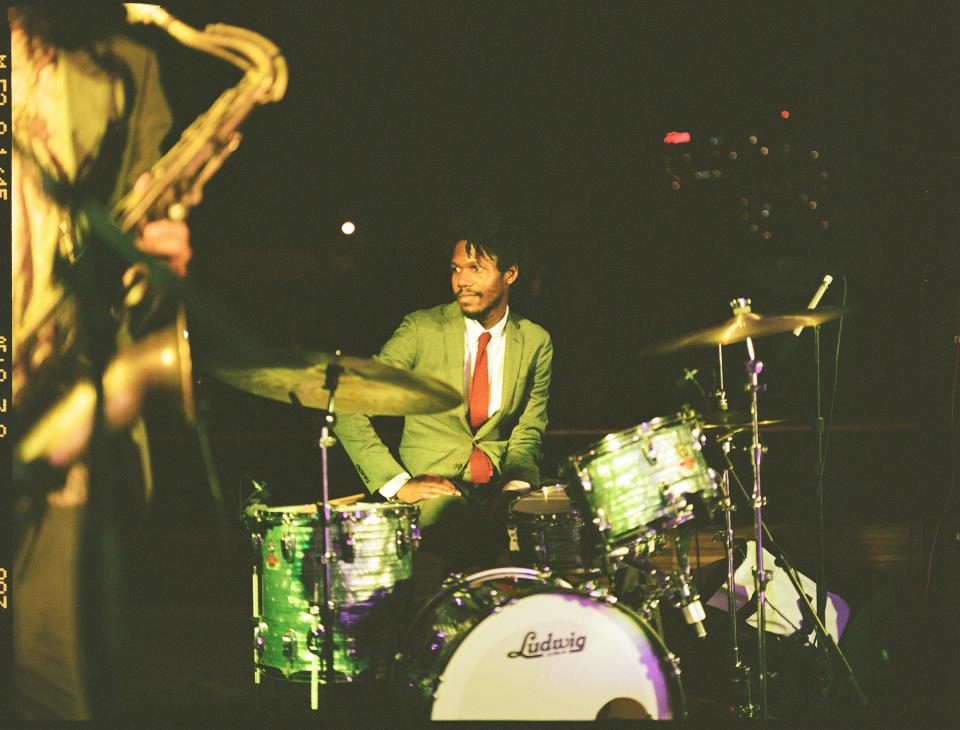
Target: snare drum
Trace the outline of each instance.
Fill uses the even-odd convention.
[[[481,572],[451,582],[422,609],[405,634],[393,676],[416,720],[589,720],[609,716],[611,707],[627,708],[626,717],[683,718],[685,709],[676,660],[640,616],[617,604],[599,600],[574,590],[563,582],[529,569],[505,568]]]
[[[420,537],[416,524],[417,508],[411,505],[370,503],[357,503],[346,506],[331,506],[330,542],[333,555],[331,597],[334,607],[334,666],[336,683],[385,677],[402,621],[412,615],[412,553]],[[251,530],[259,564],[259,587],[254,586],[255,666],[268,674],[294,681],[309,681],[311,669],[318,667],[324,682],[323,637],[315,626],[324,595],[322,504],[285,507],[254,505],[246,511],[246,524]]]
[[[687,498],[695,493],[711,502],[717,494],[716,475],[707,465],[702,454],[702,434],[695,414],[687,411],[668,418],[657,418],[629,429],[608,435],[584,452],[570,457],[578,482],[574,486],[589,510],[610,555],[616,557],[649,545],[652,538],[685,522],[693,517],[693,506]]]
[[[558,572],[582,570],[588,566],[583,544],[583,520],[572,505],[564,487],[559,485],[550,485],[518,497],[510,506],[507,519],[507,527],[510,550],[519,565]]]

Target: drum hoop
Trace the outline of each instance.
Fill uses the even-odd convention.
[[[683,425],[688,425],[693,430],[699,427],[698,417],[692,412],[682,411],[668,416],[658,417],[623,430],[608,434],[603,438],[591,444],[587,448],[568,457],[569,461],[577,468],[581,462],[590,462],[593,458],[610,454],[631,446],[632,442],[623,440],[629,439],[636,435],[649,437],[657,432]]]
[[[247,507],[242,517],[249,530],[256,526],[278,526],[283,525],[300,526],[319,525],[322,511],[322,503],[307,503],[303,505],[287,505],[272,507],[259,503]],[[346,515],[357,517],[364,517],[376,514],[387,516],[409,516],[413,522],[419,515],[419,509],[416,505],[388,503],[359,502],[351,505],[336,505],[331,507],[332,522],[337,523],[345,521],[337,518]],[[313,510],[303,509],[312,506]],[[363,506],[357,510],[358,505]]]
[[[507,512],[509,519],[519,515],[518,520],[523,522],[546,520],[555,515],[571,515],[576,522],[583,522],[580,514],[572,500],[565,484],[551,484],[516,497],[509,504]],[[566,499],[566,504],[570,509],[547,512],[529,512],[516,509],[517,505],[525,501],[533,502],[544,501],[537,496],[545,492],[552,493],[561,492]]]

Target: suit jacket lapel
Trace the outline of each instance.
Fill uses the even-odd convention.
[[[461,406],[458,410],[458,418],[465,430],[472,433],[470,426],[466,418],[469,394],[464,391],[464,342],[466,326],[457,302],[451,302],[444,311],[445,315],[443,329],[446,360],[450,369],[451,384],[461,393]]]

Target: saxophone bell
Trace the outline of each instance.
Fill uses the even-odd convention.
[[[102,379],[103,414],[106,425],[113,431],[129,427],[139,415],[148,393],[161,393],[174,398],[186,420],[192,424],[195,420],[195,406],[192,379],[192,362],[185,316],[182,307],[174,323],[120,350],[108,364]],[[97,393],[91,380],[82,380],[54,405],[18,444],[16,454],[18,460],[25,464],[41,458],[57,468],[70,464],[84,452],[91,438],[96,417]]]

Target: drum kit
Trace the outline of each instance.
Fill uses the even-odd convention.
[[[373,680],[390,681],[398,704],[411,718],[525,720],[620,718],[680,719],[687,714],[678,660],[665,645],[659,606],[666,601],[702,637],[705,616],[687,553],[696,520],[724,511],[728,599],[735,606],[730,447],[737,433],[750,432],[757,570],[754,578],[758,613],[757,706],[751,701],[751,679],[737,652],[736,621],[731,610],[732,669],[745,673],[738,711],[745,716],[767,717],[764,641],[764,539],[760,425],[758,397],[762,369],[752,339],[823,324],[848,312],[838,306],[769,317],[753,313],[748,300],[738,299],[730,320],[649,349],[649,355],[700,347],[717,347],[721,371],[716,414],[701,415],[689,407],[609,435],[566,459],[558,478],[514,499],[505,520],[511,567],[494,567],[471,575],[451,574],[425,606],[413,607],[412,580],[419,537],[416,505],[329,498],[327,456],[336,410],[382,416],[441,412],[461,404],[461,395],[439,380],[369,360],[325,353],[274,350],[213,355],[204,368],[218,379],[246,392],[325,411],[319,446],[323,452],[323,499],[315,504],[272,508],[255,499],[245,507],[244,521],[253,541],[253,659],[255,683],[265,677],[311,684],[311,709],[319,709],[319,688]],[[723,380],[723,347],[746,342],[746,386],[751,402],[749,418],[728,411]],[[704,447],[711,441],[723,448],[719,473],[708,465]],[[677,554],[667,570],[663,568],[668,542]],[[625,589],[625,575],[632,575],[638,587]]]

